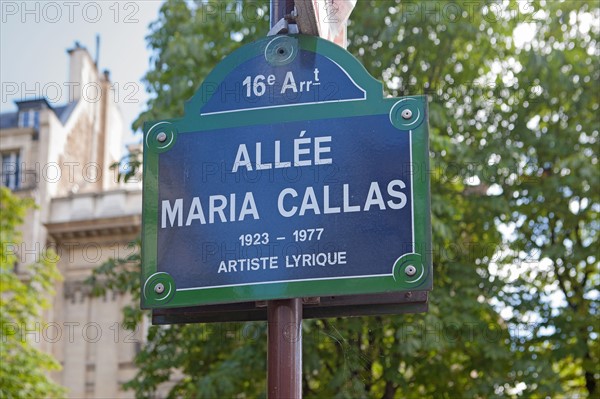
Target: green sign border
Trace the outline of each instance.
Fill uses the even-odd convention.
[[[199,89],[185,105],[185,114],[183,118],[144,123],[144,141],[143,182],[141,304],[143,308],[164,308],[302,297],[347,295],[407,291],[423,291],[432,289],[432,259],[431,236],[427,99],[423,95],[398,98],[383,98],[382,84],[371,76],[356,58],[342,48],[326,40],[311,36],[292,35],[268,37],[242,47],[224,59],[208,76]],[[259,125],[307,120],[306,115],[310,115],[310,120],[376,115],[388,114],[392,125],[402,131],[409,131],[411,135],[411,158],[413,169],[413,205],[415,253],[404,255],[396,261],[390,275],[290,282],[267,282],[236,286],[177,291],[172,277],[167,273],[157,271],[157,251],[159,200],[159,154],[170,149],[179,135],[224,128]],[[209,99],[211,91],[240,64],[261,54],[265,55],[266,61],[274,65],[283,65],[288,61],[284,58],[277,60],[277,54],[289,54],[301,50],[312,51],[328,57],[342,67],[367,94],[366,100],[296,105],[286,109],[294,112],[284,112],[280,107],[237,111],[221,114],[200,115],[200,110]],[[417,269],[410,278],[404,271],[410,264]],[[401,113],[410,108],[412,116],[407,119]],[[157,136],[163,132],[167,140],[158,141]],[[271,51],[276,45],[287,51]],[[155,289],[159,282],[164,290]]]

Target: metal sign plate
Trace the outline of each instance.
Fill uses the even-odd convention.
[[[144,127],[144,163],[142,307],[162,308],[255,301],[295,297],[381,293],[431,290],[432,282],[428,164],[428,129],[425,97],[382,98],[382,86],[347,51],[323,39],[306,36],[276,36],[246,45],[220,62],[186,106],[184,118],[147,123]]]

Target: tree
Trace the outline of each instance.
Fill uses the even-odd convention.
[[[515,229],[515,237],[509,245],[513,251],[506,258],[507,265],[520,265],[520,275],[499,295],[499,299],[514,309],[511,321],[515,324],[529,323],[532,339],[518,348],[535,353],[543,351],[549,354],[566,389],[573,394],[600,397],[600,356],[598,310],[600,274],[598,256],[600,199],[598,154],[600,93],[597,83],[600,77],[597,43],[600,37],[600,10],[597,3],[579,2],[549,2],[543,9],[543,16],[531,20],[535,33],[530,41],[513,52],[515,63],[505,66],[515,76],[510,84],[515,89],[508,98],[498,93],[506,105],[498,104],[496,112],[505,120],[514,121],[499,139],[511,143],[495,152],[505,163],[520,171],[518,178],[509,175],[500,177],[504,198],[508,201],[512,212],[502,221]],[[506,151],[516,146],[520,151]],[[531,367],[530,372],[535,373],[538,367]]]
[[[598,98],[589,87],[597,80],[597,62],[592,58],[599,33],[595,27],[584,34],[560,35],[570,28],[565,13],[598,17],[598,9],[585,2],[557,3],[480,2],[374,1],[360,1],[351,17],[349,51],[357,56],[373,76],[383,81],[387,92],[396,96],[425,93],[430,95],[431,169],[435,285],[428,314],[378,317],[328,319],[304,322],[304,397],[498,397],[570,395],[584,393],[593,398],[597,389],[597,328],[588,318],[597,314],[597,256],[592,252],[598,241],[598,198],[591,182],[597,177]],[[172,396],[264,396],[266,357],[264,323],[151,327],[147,346],[138,357],[139,374],[127,384],[141,397],[149,395],[177,369],[185,376],[171,391]],[[234,48],[266,33],[266,3],[258,8],[257,19],[215,14],[208,3],[166,1],[148,39],[155,52],[146,80],[152,98],[148,110],[134,123],[181,115],[183,105],[212,67]],[[104,266],[95,278],[111,277],[108,288],[131,287],[118,260]],[[523,49],[514,44],[524,25],[544,39],[544,44]],[[567,306],[555,306],[549,302],[548,287],[563,285]],[[514,277],[525,256],[533,260],[526,275]],[[142,315],[132,307],[125,313],[134,324]],[[240,7],[239,1],[219,2],[225,10]],[[559,273],[551,274],[543,270],[548,261]],[[569,126],[579,134],[562,134]],[[530,126],[536,116],[543,122]],[[568,152],[570,145],[583,152]],[[558,17],[547,21],[547,12]],[[546,86],[541,97],[537,88]]]
[[[148,45],[155,52],[150,61],[151,68],[144,78],[148,92],[153,94],[148,102],[148,110],[142,113],[133,124],[134,129],[140,128],[143,121],[183,116],[183,102],[191,97],[202,81],[222,58],[237,48],[262,36],[268,31],[268,1],[253,1],[245,3],[234,1],[211,2],[197,1],[190,3],[179,1],[167,1],[161,8],[158,20],[150,25],[151,33],[147,38]]]
[[[56,255],[49,252],[41,253],[38,261],[26,267],[23,275],[17,275],[14,268],[18,261],[14,251],[21,244],[21,237],[18,228],[23,222],[26,211],[34,205],[32,199],[21,199],[12,194],[6,187],[0,187],[0,229],[1,240],[0,253],[0,340],[0,398],[22,398],[63,397],[67,392],[48,377],[48,372],[61,369],[54,358],[38,349],[26,339],[25,331],[34,329],[37,323],[39,324],[41,311],[48,306],[47,296],[53,293],[53,284],[60,276],[55,264]]]

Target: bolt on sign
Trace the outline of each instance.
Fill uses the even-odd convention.
[[[345,50],[321,38],[301,35],[268,37],[245,46],[230,54],[211,72],[194,96],[185,104],[185,117],[145,123],[144,132],[142,307],[156,309],[290,298],[432,290],[432,277],[427,105],[426,97],[383,98],[382,84],[370,76],[358,60]]]

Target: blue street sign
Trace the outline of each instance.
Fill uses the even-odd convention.
[[[173,307],[297,297],[430,290],[432,285],[428,164],[428,133],[425,97],[383,98],[381,84],[370,76],[355,58],[338,46],[316,37],[280,36],[267,38],[241,48],[220,63],[185,107],[185,118],[145,124],[143,236],[142,306],[152,308]]]

